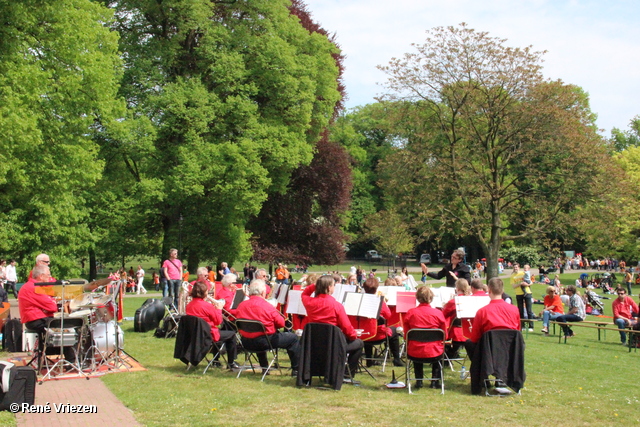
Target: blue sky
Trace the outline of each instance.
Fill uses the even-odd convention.
[[[508,39],[507,45],[515,47],[533,46],[534,50],[545,51],[543,73],[547,77],[578,85],[589,93],[592,111],[598,115],[597,124],[608,137],[612,128],[617,127],[626,130],[631,119],[640,113],[640,1],[632,0],[440,0],[304,0],[315,21],[331,33],[337,33],[337,40],[346,56],[345,81],[349,98],[346,102],[347,108],[374,102],[374,98],[385,90],[380,84],[387,79],[375,66],[387,64],[390,59],[412,51],[411,43],[423,43],[426,37],[425,31],[433,27],[456,25],[465,21],[470,28],[488,32],[491,36]]]

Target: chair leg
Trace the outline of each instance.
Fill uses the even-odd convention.
[[[408,392],[409,394],[413,394],[411,390],[411,381],[410,370],[412,363],[411,359],[407,359],[407,362],[405,366],[405,374],[407,383]]]

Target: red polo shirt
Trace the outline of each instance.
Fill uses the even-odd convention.
[[[486,331],[500,329],[509,329],[520,330],[520,313],[516,307],[507,303],[501,299],[492,299],[488,305],[478,310],[474,319],[470,339],[472,342],[477,343]]]
[[[315,283],[306,287],[302,295],[302,301],[307,313],[304,323],[325,323],[337,326],[341,329],[347,339],[351,341],[357,339],[357,335],[354,328],[351,324],[343,306],[333,296],[326,294],[321,294],[311,297],[311,295],[315,290]]]
[[[58,311],[56,302],[54,298],[50,296],[36,293],[33,278],[24,284],[20,289],[18,302],[21,320],[22,324],[32,321],[48,317],[52,317],[54,313]]]
[[[264,325],[267,335],[271,335],[276,333],[277,329],[284,327],[285,322],[283,316],[278,312],[276,308],[259,295],[253,295],[246,300],[240,303],[236,311],[236,317],[242,319],[258,320]],[[262,335],[261,333],[248,333],[240,330],[241,335],[246,338],[256,338]]]

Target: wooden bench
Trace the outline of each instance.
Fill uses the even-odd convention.
[[[571,324],[578,323],[585,325],[594,325],[599,327],[598,332],[598,341],[601,341],[601,331],[604,331],[604,339],[606,339],[606,331],[612,328],[607,328],[608,324],[610,326],[614,325],[611,318],[611,321],[593,321],[587,320],[580,322],[567,322]],[[557,322],[553,321],[549,321],[553,326],[553,336],[557,332],[555,327]],[[617,331],[619,329],[614,329]]]
[[[585,328],[598,330],[598,340],[600,340],[600,331],[604,330],[606,334],[607,330],[618,332],[621,330],[616,327],[597,326],[593,324],[600,324],[609,325],[609,322],[590,321],[574,322],[566,322],[550,321],[550,324],[554,324],[554,334],[555,332],[555,325]],[[625,332],[630,335],[627,340],[628,347],[630,353],[633,347],[637,353],[637,346],[635,345],[638,340],[638,335],[640,331],[634,330],[630,327],[626,327]],[[560,328],[559,339],[559,344],[561,341],[564,335],[564,342],[566,345],[567,339]]]

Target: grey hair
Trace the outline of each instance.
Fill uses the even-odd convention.
[[[209,271],[206,267],[199,267],[197,270],[197,275],[204,274],[204,275],[208,275]]]
[[[266,292],[266,284],[264,280],[258,279],[254,279],[250,284],[248,290],[248,292],[249,296],[260,295],[264,292]]]
[[[265,278],[268,278],[268,274],[266,270],[264,268],[260,268],[259,270],[258,268],[254,274],[254,277],[257,277],[262,271],[264,274]]]
[[[221,281],[222,285],[226,287],[227,287],[233,283],[235,283],[237,279],[237,277],[235,274],[231,273],[224,275]]]
[[[46,257],[48,258],[50,256],[46,255],[48,254],[42,253],[36,256],[35,262],[37,263],[41,261]]]
[[[46,265],[37,265],[33,268],[32,272],[32,276],[35,280],[36,279],[42,276],[50,273],[49,267]]]

